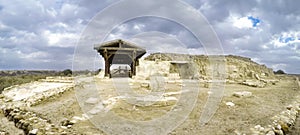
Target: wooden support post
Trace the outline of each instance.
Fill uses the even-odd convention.
[[[136,74],[136,50],[133,51],[132,64],[132,68],[133,70],[132,69],[133,75],[134,77]]]
[[[132,75],[132,70],[130,68],[130,72],[129,70],[128,74],[131,79]],[[131,65],[127,65],[130,66],[131,68]]]
[[[135,67],[136,69],[135,62],[136,61],[133,61],[132,66],[132,72],[134,77],[136,75],[136,71]]]
[[[105,61],[105,77],[110,77],[110,64],[108,59],[106,60]]]
[[[134,72],[133,68],[133,64],[131,63],[130,65],[131,69],[131,73],[130,77],[134,76],[133,75],[133,70]]]
[[[136,62],[136,66],[139,66],[139,60],[137,58]]]
[[[104,53],[105,67],[105,77],[110,77],[110,66],[108,54],[107,50],[105,48]]]

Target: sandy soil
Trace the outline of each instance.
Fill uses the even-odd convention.
[[[169,133],[171,135],[195,134],[212,135],[217,135],[243,133],[250,134],[250,128],[259,125],[265,126],[269,125],[273,122],[270,118],[284,110],[286,106],[293,102],[296,96],[300,94],[300,90],[298,85],[292,77],[282,77],[281,81],[275,85],[269,85],[264,88],[257,88],[245,86],[237,84],[226,84],[224,96],[220,104],[218,109],[211,120],[206,125],[200,126],[199,123],[199,119],[208,96],[209,88],[205,88],[203,84],[200,84],[200,91],[198,95],[198,99],[196,104],[186,120],[174,130]],[[83,118],[84,114],[77,100],[74,89],[73,91],[68,91],[59,97],[51,98],[45,101],[40,104],[30,108],[32,110],[40,114],[44,117],[51,120],[51,123],[58,124],[65,119],[71,119],[75,116]],[[162,103],[159,102],[146,107],[144,106],[136,106],[122,100],[118,100],[110,110],[119,116],[130,120],[139,121],[147,121],[158,118],[163,116],[172,109],[172,106],[176,105],[176,102]],[[91,121],[87,120],[79,120],[72,128],[80,134],[105,134],[102,130],[95,127]],[[118,96],[113,92],[115,88],[111,81],[106,81],[96,80],[97,86],[102,86],[96,88],[98,92],[103,99],[108,99],[109,97]],[[94,89],[94,82],[92,82],[83,84],[80,91],[83,93],[88,93],[83,97],[78,98],[86,98],[90,96],[97,96],[97,94],[89,95],[89,90]],[[0,114],[0,122],[1,129],[12,131],[15,130],[17,134],[21,132],[13,127],[11,122],[4,125],[8,126],[3,127],[3,114]],[[253,93],[252,97],[239,98],[232,96],[233,93],[239,91],[248,91]],[[181,86],[177,84],[167,84],[165,87],[167,92],[176,92],[180,91]],[[299,128],[295,127],[291,134],[300,134]],[[236,106],[230,107],[225,104],[227,102],[233,102]],[[299,117],[297,124],[300,125]],[[147,87],[143,89],[147,92]]]

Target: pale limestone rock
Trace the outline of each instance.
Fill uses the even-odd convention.
[[[292,105],[288,105],[286,108],[289,110],[290,110],[294,107]]]
[[[248,97],[252,96],[252,92],[244,91],[240,92],[235,92],[234,91],[233,96],[241,98],[239,97]]]
[[[258,80],[261,80],[258,74],[255,74],[255,78]]]
[[[98,113],[103,111],[104,109],[105,111],[105,108],[102,103],[100,103],[97,105],[87,113],[94,115],[98,114]]]
[[[269,133],[268,131],[266,135],[275,135],[275,132],[273,131],[269,131]]]
[[[91,98],[93,97],[89,98],[85,101],[85,103],[90,104],[95,104],[99,101],[98,100],[97,98]]]
[[[281,130],[274,130],[275,134],[278,135],[284,135],[283,131]]]
[[[34,135],[36,135],[38,131],[38,129],[34,129],[30,131],[29,134]]]
[[[77,120],[70,120],[71,125],[72,124],[76,124],[77,122]]]
[[[232,107],[236,105],[232,102],[226,102],[226,105],[230,107]]]
[[[142,82],[141,85],[141,87],[148,88],[149,88],[150,84],[149,82]]]
[[[96,77],[102,79],[103,79],[105,75],[105,71],[103,70],[101,70]]]
[[[86,120],[86,118],[77,116],[73,116],[72,119],[73,120],[77,121],[78,120],[82,121]]]
[[[266,84],[264,82],[251,80],[245,80],[245,81],[240,84],[242,84],[248,86],[255,87],[259,87],[260,88],[265,87]]]

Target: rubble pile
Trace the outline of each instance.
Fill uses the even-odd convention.
[[[286,109],[279,114],[272,117],[273,122],[271,123],[273,124],[266,126],[268,127],[263,127],[260,125],[255,126],[255,127],[250,129],[253,135],[254,134],[261,135],[259,134],[266,135],[285,135],[289,133],[289,131],[294,125],[296,121],[297,116],[299,115],[300,109],[300,97],[298,97],[296,101],[292,104],[287,106]]]
[[[70,123],[67,125],[58,126],[53,124],[51,124],[50,120],[48,120],[39,116],[39,115],[35,113],[24,109],[9,107],[5,108],[2,108],[3,113],[9,120],[14,122],[16,127],[23,130],[25,134],[35,135],[52,134],[76,134],[71,128],[71,126],[75,123]]]

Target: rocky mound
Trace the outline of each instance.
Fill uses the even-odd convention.
[[[264,65],[261,65],[253,61],[249,58],[238,56],[228,55],[226,56],[210,56],[213,57],[223,57],[225,61],[226,65],[226,79],[232,81],[238,82],[244,84],[248,85],[247,84],[255,86],[259,86],[261,85],[256,85],[256,81],[264,83],[269,82],[275,79],[275,77],[272,69],[269,68]],[[210,61],[209,56],[203,55],[189,55],[183,54],[161,53],[154,53],[145,58],[145,60],[152,61],[187,61],[191,63],[196,64],[197,69],[200,76],[200,79],[210,79],[210,67]],[[250,81],[248,80],[256,80],[254,81]]]

